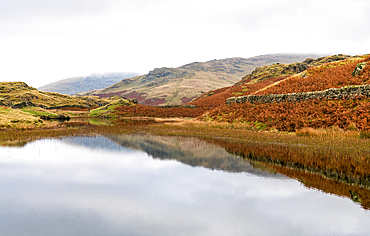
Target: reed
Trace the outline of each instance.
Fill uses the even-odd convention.
[[[309,136],[325,138],[325,137],[329,137],[333,138],[341,136],[350,137],[360,137],[360,132],[354,128],[346,130],[342,129],[337,126],[332,126],[334,127],[326,128],[322,128],[316,129],[309,127],[307,127],[297,130],[296,133],[297,136]],[[355,125],[351,125],[351,127],[355,127]]]

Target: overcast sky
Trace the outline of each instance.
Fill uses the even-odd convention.
[[[249,57],[273,53],[291,53],[368,54],[370,38],[370,0],[308,0],[304,1],[292,0],[223,0],[52,0],[0,0],[0,57],[1,81],[23,81],[34,87],[39,87],[48,83],[67,78],[105,72],[132,72],[145,73],[157,67],[176,67],[196,61],[203,61],[233,57]]]

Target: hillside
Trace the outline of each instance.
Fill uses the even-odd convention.
[[[367,119],[370,115],[370,103],[368,97],[370,97],[370,59],[370,55],[358,56],[335,55],[316,59],[307,59],[301,63],[285,64],[276,64],[258,68],[234,85],[210,92],[186,105],[194,105],[190,107],[159,108],[142,105],[122,106],[116,107],[117,115],[122,116],[178,117],[197,117],[203,121],[226,122],[236,125],[242,125],[243,129],[260,130],[296,131],[305,128],[325,128],[336,127],[343,130],[356,130],[370,132],[370,123]],[[242,95],[250,95],[263,98],[252,103]],[[270,96],[277,93],[282,95],[276,95],[282,102],[276,102]],[[328,94],[331,96],[318,98],[317,94]],[[292,100],[281,100],[281,98],[297,97]],[[306,99],[307,96],[316,96],[314,99]],[[234,102],[226,105],[226,99]],[[229,98],[234,96],[242,96],[238,98]],[[310,92],[306,94],[299,94],[302,92]],[[288,93],[299,93],[294,95]]]
[[[214,60],[206,62],[196,62],[175,68],[157,68],[147,74],[123,80],[111,86],[104,89],[90,91],[86,93],[82,93],[79,95],[95,95],[101,97],[108,97],[112,95],[120,95],[129,98],[136,98],[140,104],[148,105],[183,104],[189,102],[195,98],[212,90],[232,85],[251,72],[257,67],[268,64],[279,63],[289,63],[301,61],[308,57],[314,57],[318,55],[296,54],[274,54],[270,55],[266,55],[249,58],[231,58],[219,60]]]
[[[290,76],[304,71],[309,68],[327,63],[338,61],[351,58],[349,55],[336,55],[318,58],[316,59],[308,58],[301,62],[286,64],[278,63],[270,65],[266,65],[257,68],[249,74],[245,75],[240,81],[231,86],[221,88],[207,93],[199,97],[189,104],[195,105],[198,107],[216,107],[225,103],[226,99],[230,97],[248,95],[253,94],[260,90],[265,88]]]
[[[319,128],[338,127],[345,130],[353,130],[370,131],[370,123],[367,121],[370,114],[370,103],[368,97],[370,94],[366,86],[362,88],[361,85],[368,85],[370,80],[370,69],[368,65],[370,62],[370,55],[363,55],[365,56],[348,57],[342,60],[323,63],[323,64],[310,67],[303,71],[299,70],[289,75],[286,74],[275,77],[272,70],[268,74],[262,73],[257,79],[263,75],[268,80],[272,78],[281,78],[277,81],[269,83],[271,85],[258,88],[248,93],[267,97],[271,94],[281,94],[285,97],[292,96],[287,94],[296,93],[309,92],[306,96],[314,96],[316,91],[322,91],[328,89],[336,93],[352,90],[356,94],[343,96],[335,95],[331,98],[319,99],[305,99],[300,101],[268,102],[259,102],[255,103],[245,102],[219,106],[203,116],[203,120],[244,123],[250,125],[251,128],[266,129],[273,129],[289,131],[296,131],[303,128]],[[252,73],[245,78],[241,85],[247,86],[253,79]],[[296,97],[304,97],[297,93]],[[358,86],[352,88],[346,86]],[[337,90],[331,88],[342,88]]]
[[[88,76],[80,77],[69,78],[48,84],[38,88],[41,91],[50,92],[54,92],[62,94],[72,95],[73,94],[85,92],[98,89],[102,89],[112,85],[126,78],[134,77],[139,75],[136,73],[118,72],[116,73],[94,74]]]

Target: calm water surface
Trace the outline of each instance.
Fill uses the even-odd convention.
[[[253,168],[249,163],[228,153],[223,149],[197,139],[175,138],[136,135],[132,136],[97,137],[93,138],[79,137],[57,140],[43,140],[30,143],[21,148],[0,147],[0,235],[137,235],[311,235],[370,235],[370,212],[365,210],[347,198],[326,194],[320,191],[306,188],[299,182],[281,175]]]

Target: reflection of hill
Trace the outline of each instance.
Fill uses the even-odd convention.
[[[207,168],[227,171],[232,172],[246,172],[257,175],[268,177],[277,177],[276,174],[267,172],[262,170],[256,169],[248,162],[234,155],[227,153],[225,149],[213,144],[211,144],[197,138],[173,137],[156,136],[148,135],[118,135],[116,136],[109,136],[110,139],[123,147],[126,147],[134,149],[143,150],[155,158],[162,159],[170,159],[177,160],[185,164],[193,166],[202,166]]]
[[[347,197],[360,204],[364,209],[370,209],[370,189],[369,182],[364,181],[362,185],[356,184],[353,182],[353,178],[344,175],[343,178],[338,178],[339,176],[331,174],[330,169],[323,170],[317,169],[315,170],[299,163],[300,162],[284,161],[283,157],[304,157],[302,150],[291,148],[286,148],[280,145],[272,146],[265,146],[262,144],[256,145],[240,144],[224,141],[214,141],[215,144],[224,148],[227,152],[239,155],[248,160],[256,167],[264,166],[270,170],[298,180],[308,188],[315,188],[327,193]]]
[[[112,151],[119,151],[124,150],[125,152],[130,151],[132,150],[130,149],[124,149],[119,145],[116,143],[111,141],[104,137],[99,136],[87,137],[82,136],[78,136],[76,137],[69,137],[61,139],[64,143],[68,143],[69,145],[80,146],[91,149],[96,149]]]
[[[320,175],[309,173],[305,171],[273,165],[266,164],[271,168],[289,177],[297,179],[308,188],[314,188],[319,189],[324,192],[341,196],[347,197],[360,204],[365,209],[370,210],[370,189],[362,188],[357,186],[351,185],[338,181],[326,178]]]

